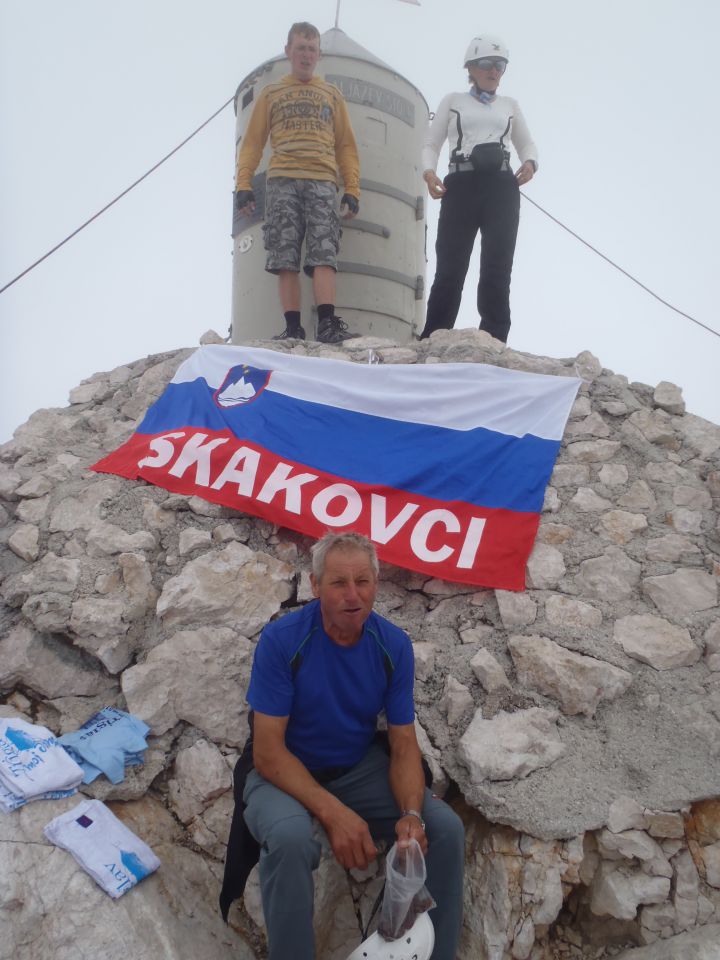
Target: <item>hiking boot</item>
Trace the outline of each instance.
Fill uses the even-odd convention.
[[[306,335],[304,329],[300,324],[298,327],[292,329],[287,327],[285,329],[281,334],[272,337],[273,340],[278,341],[291,339],[306,340]]]
[[[348,331],[347,324],[340,317],[334,316],[333,317],[319,321],[317,329],[317,340],[322,343],[339,343],[359,336],[359,334]]]

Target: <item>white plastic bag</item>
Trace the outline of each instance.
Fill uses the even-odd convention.
[[[396,940],[412,927],[418,915],[430,909],[436,905],[425,886],[426,868],[423,853],[417,840],[411,839],[399,847],[397,842],[389,850],[386,859],[386,881],[378,931],[385,940]]]

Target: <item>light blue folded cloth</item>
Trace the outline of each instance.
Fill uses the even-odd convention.
[[[125,767],[143,762],[143,753],[147,747],[146,736],[151,729],[139,718],[113,707],[105,707],[86,721],[78,731],[60,736],[59,742],[84,770],[83,783],[90,783],[103,772],[113,784],[121,782],[125,775]]]

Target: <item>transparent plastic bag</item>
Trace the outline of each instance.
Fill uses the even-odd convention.
[[[397,940],[412,927],[418,915],[437,905],[425,887],[426,869],[423,853],[416,839],[411,839],[399,847],[397,842],[389,850],[386,859],[386,881],[378,931],[385,940]]]

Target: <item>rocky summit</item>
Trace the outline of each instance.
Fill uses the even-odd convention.
[[[678,386],[631,383],[588,353],[562,360],[515,352],[481,332],[458,329],[410,345],[364,337],[333,346],[256,342],[251,345],[364,364],[372,350],[383,364],[471,362],[583,379],[550,481],[524,593],[471,588],[383,565],[377,610],[407,630],[415,646],[417,729],[436,784],[466,821],[467,880],[461,960],[507,960],[720,958],[720,427],[687,412]],[[224,926],[216,908],[232,805],[232,770],[247,733],[246,691],[255,643],[264,622],[309,600],[309,538],[241,513],[145,484],[89,471],[88,467],[127,439],[189,351],[179,350],[94,375],[71,391],[67,408],[37,411],[0,450],[0,716],[22,716],[59,734],[77,729],[98,708],[115,705],[143,719],[152,728],[144,761],[115,786],[102,777],[81,791],[104,802],[159,855],[162,868],[119,901],[111,901],[64,851],[48,845],[41,828],[78,798],[38,801],[0,817],[0,960],[69,960],[78,956],[150,960],[240,960],[267,955],[256,876]],[[343,960],[354,947],[382,882],[381,866],[365,875],[347,874],[326,854],[317,872],[315,917],[319,960]]]

